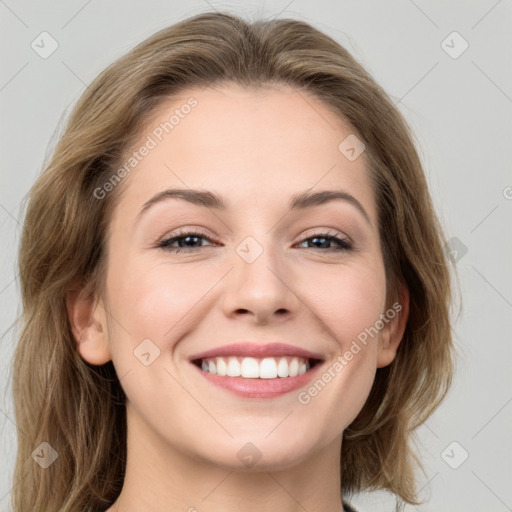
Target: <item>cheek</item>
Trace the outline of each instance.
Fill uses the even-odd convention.
[[[196,328],[199,321],[198,314],[206,315],[201,300],[218,279],[211,270],[205,269],[200,272],[184,265],[174,265],[156,264],[143,258],[125,259],[116,266],[112,266],[108,278],[110,320],[109,325],[109,335],[112,348],[112,359],[124,390],[133,407],[145,416],[150,416],[156,405],[180,403],[180,409],[190,406],[189,401],[178,384],[165,370],[169,368],[169,360],[178,341]]]
[[[304,414],[309,413],[319,429],[325,433],[325,439],[332,439],[352,423],[363,407],[370,393],[375,377],[377,361],[379,334],[375,327],[385,304],[385,279],[377,266],[367,266],[368,270],[359,268],[345,269],[329,279],[325,278],[316,279],[318,293],[314,297],[310,296],[310,303],[315,305],[315,317],[327,329],[326,338],[332,340],[332,353],[328,361],[311,385],[298,395],[298,401],[304,408]]]
[[[373,263],[369,261],[367,265],[339,268],[325,276],[319,271],[307,286],[316,292],[308,296],[311,307],[322,321],[330,330],[330,338],[334,337],[338,343],[338,352],[343,352],[349,349],[353,340],[364,339],[364,334],[375,325],[384,311],[386,288],[383,266],[379,262]]]
[[[168,350],[172,341],[178,339],[193,328],[191,321],[197,311],[202,310],[201,301],[218,279],[211,266],[188,264],[168,264],[156,263],[147,259],[134,257],[125,261],[112,270],[109,283],[111,308],[113,315],[125,329],[120,334],[124,340],[129,333],[132,343],[136,345],[146,338],[150,339],[163,350]]]

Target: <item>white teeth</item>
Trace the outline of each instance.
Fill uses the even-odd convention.
[[[226,376],[227,374],[227,367],[226,363],[223,358],[217,358],[217,374],[220,376]]]
[[[289,366],[287,361],[286,358],[281,358],[277,366],[277,375],[280,377],[288,377],[289,375]]]
[[[278,375],[276,362],[274,358],[264,358],[260,364],[260,378],[271,379],[276,378]]]
[[[227,370],[227,376],[236,377],[240,376],[241,374],[241,367],[239,361],[234,357],[229,357],[228,361]]]
[[[269,357],[261,359],[250,357],[239,357],[232,356],[228,357],[216,357],[204,359],[201,362],[202,371],[221,376],[252,378],[270,379],[290,377],[295,377],[308,371],[310,367],[308,360],[300,357]]]
[[[294,358],[289,365],[289,375],[290,377],[294,377],[298,375],[299,367],[299,363],[297,359],[295,358]]]
[[[258,361],[254,358],[249,357],[242,359],[241,370],[241,376],[245,378],[257,378],[260,376],[259,373],[260,370]]]

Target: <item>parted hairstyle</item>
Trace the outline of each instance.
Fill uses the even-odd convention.
[[[451,331],[452,265],[444,249],[445,239],[441,223],[436,215],[411,130],[392,100],[345,48],[323,32],[300,20],[284,19],[248,21],[229,13],[201,13],[157,32],[106,68],[86,89],[69,116],[59,140],[24,202],[24,222],[18,257],[22,308],[12,371],[13,392],[18,444],[12,495],[14,512],[68,512],[101,510],[113,503],[121,491],[126,467],[126,398],[112,362],[101,365],[88,364],[79,354],[67,314],[66,295],[72,283],[82,282],[86,294],[102,293],[106,266],[106,235],[113,209],[122,194],[123,182],[99,200],[97,192],[113,177],[127,148],[137,139],[146,120],[165,102],[190,87],[235,83],[248,88],[283,84],[316,97],[341,118],[364,143],[370,178],[378,211],[380,242],[385,265],[388,307],[398,299],[399,285],[406,284],[410,294],[409,316],[404,335],[393,363],[378,369],[367,402],[343,435],[341,463],[343,498],[365,490],[387,490],[395,495],[397,511],[406,503],[419,505],[415,471],[423,466],[411,445],[415,428],[424,422],[444,399],[452,381],[455,361]],[[57,460],[44,470],[30,455],[45,441],[59,454]]]

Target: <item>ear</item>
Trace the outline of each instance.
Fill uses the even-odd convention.
[[[77,344],[78,350],[82,358],[93,365],[101,365],[111,360],[111,356],[107,332],[106,315],[102,300],[97,300],[96,295],[86,297],[83,289],[75,283],[68,288],[66,295],[66,302],[69,319],[73,335]]]
[[[377,368],[388,366],[394,359],[405,330],[409,314],[409,290],[403,283],[400,288],[400,295],[399,302],[394,304],[385,314],[385,318],[383,319],[384,325],[379,337],[377,361]],[[396,314],[391,318],[393,310]]]

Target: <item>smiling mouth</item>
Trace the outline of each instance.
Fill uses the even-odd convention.
[[[233,356],[226,356],[222,357],[212,357],[197,359],[192,362],[205,373],[216,375],[222,377],[240,377],[246,379],[278,379],[296,377],[309,371],[318,364],[322,360],[292,356],[265,357],[261,358]]]

